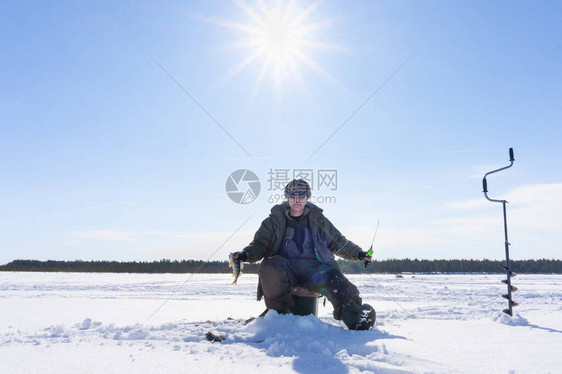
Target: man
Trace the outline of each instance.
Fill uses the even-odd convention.
[[[301,285],[311,290],[325,295],[334,307],[333,318],[343,321],[348,328],[354,330],[368,330],[374,325],[376,316],[373,308],[367,304],[362,304],[358,289],[343,275],[335,259],[335,255],[354,261],[371,261],[371,257],[358,246],[345,238],[322,213],[322,209],[307,201],[311,195],[310,186],[304,179],[290,181],[285,188],[285,196],[288,201],[273,207],[270,216],[263,221],[252,242],[240,252],[234,253],[234,260],[253,262],[262,260],[259,270],[258,301],[264,296],[267,309],[272,309],[282,314],[289,313],[295,301],[290,291],[291,286]]]

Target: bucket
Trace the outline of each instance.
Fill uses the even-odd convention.
[[[289,310],[294,315],[303,316],[312,314],[317,316],[318,306],[318,293],[312,291],[304,287],[300,286],[295,286],[291,288],[291,293],[295,300],[295,305]]]

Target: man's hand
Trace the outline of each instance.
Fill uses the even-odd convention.
[[[238,261],[246,262],[247,260],[247,255],[245,252],[241,251],[239,252],[234,252],[232,255],[232,260],[236,261],[240,260]]]
[[[368,252],[362,251],[360,253],[359,251],[358,258],[359,260],[363,260],[367,262],[370,262],[372,258],[372,257],[368,255]]]
[[[372,250],[371,250],[367,252],[361,251],[358,255],[358,259],[364,261],[365,267],[371,262],[372,258],[371,255],[372,257]]]

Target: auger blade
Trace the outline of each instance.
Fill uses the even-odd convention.
[[[514,286],[510,285],[509,285],[511,289],[512,292],[514,292],[518,290],[518,288]],[[508,280],[501,280],[502,283],[507,284],[508,284]]]
[[[502,266],[503,269],[510,274],[511,278],[512,277],[518,276],[516,275],[518,274],[510,270],[505,266]]]

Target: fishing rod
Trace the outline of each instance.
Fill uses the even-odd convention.
[[[373,248],[374,242],[378,231],[379,225],[379,220],[377,220],[377,224],[375,232],[369,249],[367,252],[366,257],[372,257],[373,253],[374,253]],[[370,262],[370,261],[365,260],[364,263],[365,269]]]
[[[486,173],[483,179],[483,191],[487,200],[497,203],[502,203],[503,207],[504,232],[505,238],[505,244],[506,266],[502,267],[506,270],[507,279],[501,281],[507,285],[507,294],[501,296],[508,300],[508,308],[503,310],[503,312],[513,317],[513,307],[518,305],[518,303],[512,300],[512,292],[517,291],[517,287],[511,286],[511,278],[517,275],[510,268],[509,248],[510,244],[508,240],[507,221],[506,207],[507,201],[505,200],[493,199],[488,196],[487,182],[486,177],[491,174],[510,168],[514,162],[514,155],[513,148],[509,148],[510,164],[507,166]]]
[[[407,315],[410,318],[414,318],[398,301],[395,297],[391,295],[389,291],[369,273],[367,273],[365,269],[364,271],[365,273],[389,296],[391,300],[397,304]],[[366,254],[367,257],[371,257],[375,253],[374,252],[373,248],[375,239],[378,231],[380,220],[377,220],[377,224],[373,238],[369,249]],[[365,260],[364,264],[366,268],[370,262]]]

